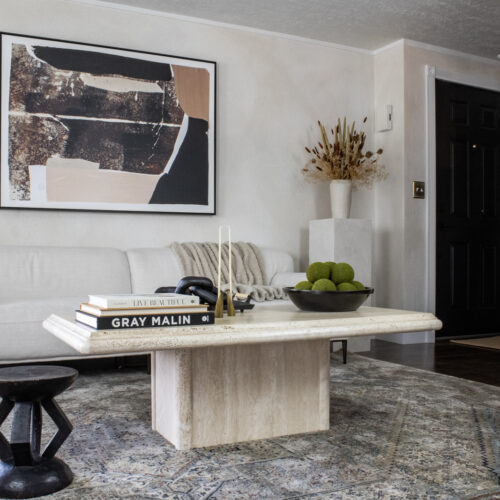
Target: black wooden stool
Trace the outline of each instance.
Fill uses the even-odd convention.
[[[54,456],[73,429],[71,423],[53,398],[72,385],[79,373],[75,370],[64,366],[19,366],[0,369],[0,395],[3,399],[0,404],[0,427],[14,407],[10,444],[0,431],[0,497],[9,498],[30,498],[49,494],[65,488],[72,482],[73,476],[69,467],[61,460]],[[42,406],[59,429],[42,452],[40,453],[42,421]]]

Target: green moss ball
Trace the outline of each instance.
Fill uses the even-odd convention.
[[[322,278],[316,281],[312,287],[312,290],[329,291],[333,291],[337,290],[335,285],[331,280]]]
[[[309,281],[301,281],[297,283],[294,288],[297,290],[311,290],[314,284]]]
[[[353,283],[347,282],[343,282],[337,285],[337,290],[340,291],[356,291],[357,289]]]
[[[330,280],[331,278],[331,274],[333,267],[334,265],[335,267],[335,262],[329,261],[325,262],[325,264],[327,264],[330,268]]]
[[[306,274],[307,278],[311,283],[315,283],[318,279],[326,279],[330,278],[330,268],[327,264],[320,262],[314,262],[307,267]]]
[[[352,267],[347,263],[337,263],[332,267],[331,277],[332,281],[336,284],[347,282],[352,282],[354,278],[354,271]]]
[[[358,281],[352,281],[352,283],[356,288],[358,290],[365,290],[365,286],[360,282]]]

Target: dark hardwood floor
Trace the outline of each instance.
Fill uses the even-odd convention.
[[[448,340],[439,340],[434,344],[399,344],[376,339],[371,341],[371,351],[357,353],[372,358],[400,364],[463,378],[492,385],[500,386],[500,350],[461,345],[452,343]]]

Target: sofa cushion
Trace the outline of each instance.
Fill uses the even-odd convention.
[[[117,293],[130,293],[131,289],[129,265],[125,253],[116,249],[84,247],[68,247],[0,246],[0,280],[0,301],[20,299],[22,300],[69,296],[84,296],[90,294]]]
[[[269,285],[272,283],[274,276],[278,273],[282,273],[293,272],[293,260],[289,253],[278,250],[266,248],[260,248],[264,262],[266,278]]]
[[[132,293],[152,293],[158,288],[162,286],[175,286],[183,276],[178,260],[174,252],[168,247],[163,248],[148,248],[132,249],[125,251],[128,257],[131,273]],[[277,250],[263,248],[261,251],[264,262],[266,278],[270,284],[281,273],[288,273],[293,271],[293,261],[291,256],[285,252]],[[279,283],[275,286],[282,286]]]
[[[0,363],[35,359],[81,356],[78,352],[42,328],[42,322],[52,313],[72,317],[74,310],[78,308],[80,303],[88,298],[84,295],[76,297],[63,297],[44,299],[36,299],[13,301],[0,301],[0,328],[1,350]]]
[[[292,287],[296,284],[301,281],[307,280],[306,273],[282,272],[284,273],[277,273],[273,278],[270,284],[277,287]]]
[[[80,303],[87,301],[88,296],[83,295],[72,297],[61,297],[42,299],[37,299],[10,301],[0,301],[0,324],[6,324],[32,322],[38,322],[40,326],[42,321],[46,319],[49,315],[53,313],[66,316],[73,316],[75,310],[79,308]]]
[[[0,323],[1,354],[0,359],[0,364],[34,360],[56,359],[60,358],[77,357],[84,357],[79,353],[68,345],[53,335],[43,329],[40,321],[26,321],[28,322]]]
[[[257,311],[262,308],[275,307],[273,306],[286,305],[291,304],[291,301],[288,299],[273,299],[275,300],[271,300],[260,302],[251,301],[254,305],[255,304],[253,309],[251,310],[257,310]],[[247,313],[242,313],[245,314]]]
[[[133,293],[153,293],[158,288],[162,286],[176,286],[179,281],[183,276],[176,257],[170,248],[167,247],[163,248],[150,248],[132,249],[125,251],[128,257],[131,273],[131,284]]]

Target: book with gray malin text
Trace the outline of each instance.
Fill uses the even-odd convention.
[[[155,314],[142,315],[137,314],[126,316],[114,316],[98,317],[76,310],[76,321],[98,330],[105,330],[135,328],[172,327],[193,326],[214,324],[214,312],[210,311],[194,313],[177,313]]]
[[[129,308],[143,308],[178,306],[199,304],[199,296],[170,293],[164,293],[162,294],[148,294],[136,295],[132,294],[104,295],[89,295],[88,303],[104,309]]]

